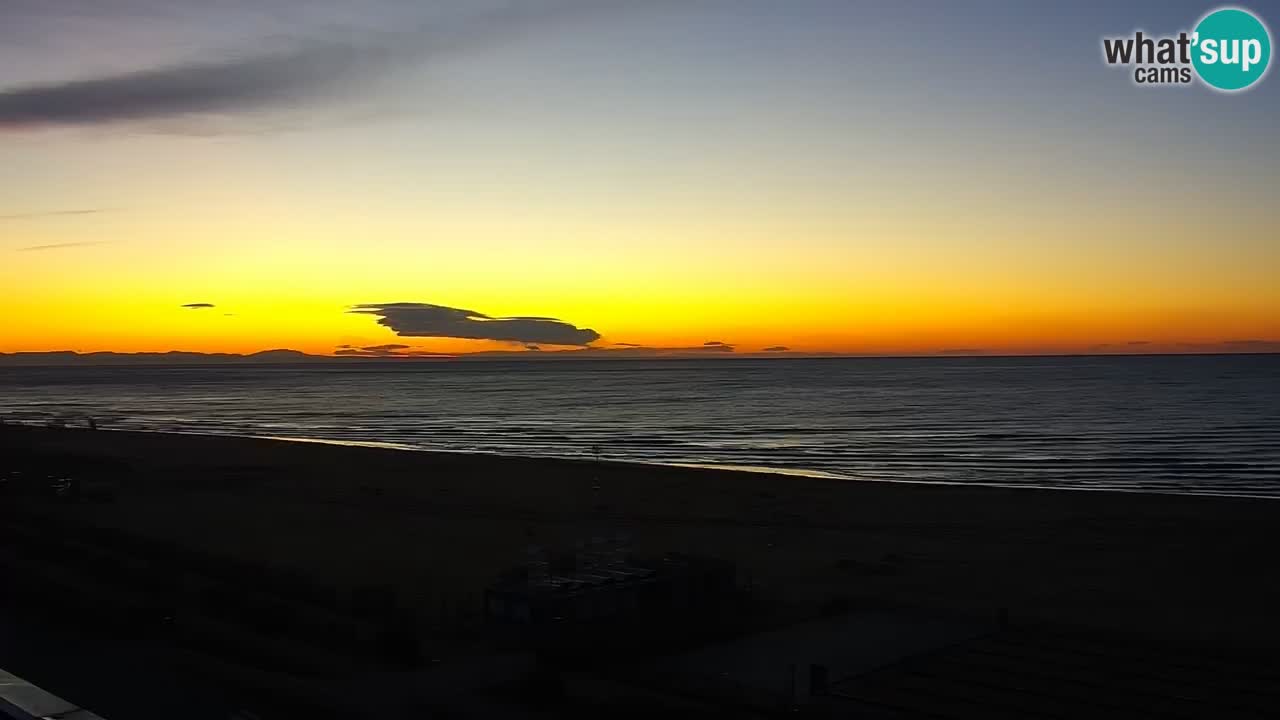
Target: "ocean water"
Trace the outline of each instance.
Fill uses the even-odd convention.
[[[364,443],[385,443],[414,449],[573,457],[763,469],[852,479],[1248,495],[1280,497],[1280,355],[994,358],[551,361],[288,366],[0,368],[0,419],[36,423],[92,415],[105,428],[258,436]]]

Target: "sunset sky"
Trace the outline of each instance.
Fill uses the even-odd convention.
[[[560,347],[733,348],[849,353],[1064,352],[1280,348],[1280,80],[1274,73],[1249,92],[1225,96],[1200,86],[1143,88],[1101,60],[1102,36],[1189,30],[1212,2],[858,2],[854,0],[709,0],[486,3],[419,0],[0,0],[0,352],[62,350],[251,352],[281,346],[315,353],[392,344],[433,352]],[[1280,5],[1246,3],[1276,27]]]

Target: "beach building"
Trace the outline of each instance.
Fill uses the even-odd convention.
[[[531,549],[527,563],[505,574],[485,591],[485,615],[490,622],[535,628],[616,622],[665,621],[675,622],[721,608],[737,595],[736,566],[724,560],[674,553],[652,558],[635,557],[621,544],[596,540],[572,553],[548,554],[537,548]]]

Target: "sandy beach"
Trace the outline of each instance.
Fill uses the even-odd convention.
[[[1280,602],[1280,579],[1273,571],[1280,503],[1255,499],[852,482],[777,475],[623,464],[418,452],[253,439],[18,427],[0,428],[0,465],[110,477],[119,488],[112,502],[24,505],[22,512],[47,514],[70,526],[113,528],[134,535],[296,572],[323,582],[389,584],[412,603],[467,602],[504,569],[520,563],[529,545],[562,546],[598,534],[626,532],[638,551],[695,551],[734,560],[755,584],[779,599],[777,612],[789,619],[809,617],[840,601],[927,607],[977,615],[1005,608],[1018,620],[1162,635],[1204,647],[1267,648],[1280,641],[1274,609]]]

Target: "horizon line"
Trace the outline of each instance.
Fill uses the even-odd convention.
[[[191,351],[179,350],[123,352],[119,351],[77,351],[73,350],[0,352],[0,364],[9,359],[41,359],[33,356],[54,356],[68,359],[93,361],[96,356],[115,356],[123,366],[136,359],[138,365],[164,365],[164,356],[188,356],[192,361],[178,364],[215,366],[225,364],[291,364],[290,356],[300,358],[295,362],[313,362],[346,364],[403,362],[546,362],[580,360],[590,361],[717,360],[761,360],[920,359],[962,359],[1059,358],[1219,356],[1257,356],[1280,355],[1280,350],[1253,350],[1225,351],[1218,349],[1152,352],[1030,352],[950,353],[946,352],[918,353],[755,352],[733,353],[657,353],[650,355],[623,353],[580,354],[574,351],[484,351],[468,353],[408,356],[384,355],[323,355],[285,348],[273,348],[248,353]],[[57,367],[67,363],[49,362],[20,363],[27,367]],[[273,355],[283,359],[272,361],[258,357]],[[213,362],[201,363],[201,358],[209,358]],[[150,358],[159,362],[141,362]]]

